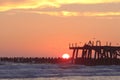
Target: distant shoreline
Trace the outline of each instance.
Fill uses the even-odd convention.
[[[61,63],[68,64],[73,64],[86,65],[90,66],[99,65],[120,65],[120,59],[108,59],[110,58],[106,59],[92,59],[78,58],[74,60],[74,63],[71,63],[72,59],[73,58],[65,59],[58,57],[59,58],[48,57],[1,57],[0,60],[0,62],[6,62],[21,63],[30,63],[37,64],[41,64],[45,63],[46,65],[46,63],[55,64],[63,64]]]

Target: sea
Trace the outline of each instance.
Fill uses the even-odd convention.
[[[25,64],[21,63],[1,63],[0,66],[0,80],[120,80],[120,66],[118,65],[113,65],[105,66],[107,65],[97,66],[87,66],[83,65],[67,64],[35,64],[23,63]]]

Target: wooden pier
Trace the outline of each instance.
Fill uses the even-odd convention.
[[[107,42],[105,46],[103,46],[101,45],[101,41],[96,41],[96,43],[95,45],[93,41],[90,41],[82,47],[78,46],[76,45],[78,44],[73,44],[71,45],[70,43],[69,48],[71,50],[73,50],[72,57],[72,63],[79,64],[92,65],[96,65],[100,64],[103,65],[110,64],[108,65],[120,64],[120,46],[111,46],[111,43],[108,44]]]

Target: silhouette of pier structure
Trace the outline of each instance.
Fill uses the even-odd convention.
[[[72,44],[70,44],[69,47],[70,50],[73,50],[72,57],[72,63],[78,64],[93,65],[109,65],[114,64],[112,65],[119,64],[120,64],[120,46],[112,46],[110,45],[112,44],[107,42],[105,46],[103,46],[101,45],[101,41],[98,40],[98,42],[97,40],[95,44],[93,41],[89,41],[87,44],[83,44],[85,45],[81,47],[76,44],[78,43]]]

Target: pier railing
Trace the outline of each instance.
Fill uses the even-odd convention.
[[[111,46],[111,42],[108,46],[108,44],[104,46],[102,46],[100,41],[97,41],[95,46],[94,43],[95,42],[90,41],[88,43],[81,47],[80,46],[76,46],[78,45],[76,44],[69,45],[69,49],[72,50],[73,50],[72,57],[72,63],[75,63],[76,60],[78,60],[78,58],[85,59],[90,59],[88,60],[93,59],[95,60],[100,59],[98,60],[102,59],[101,60],[111,59],[109,60],[118,59],[120,58],[120,46]]]

